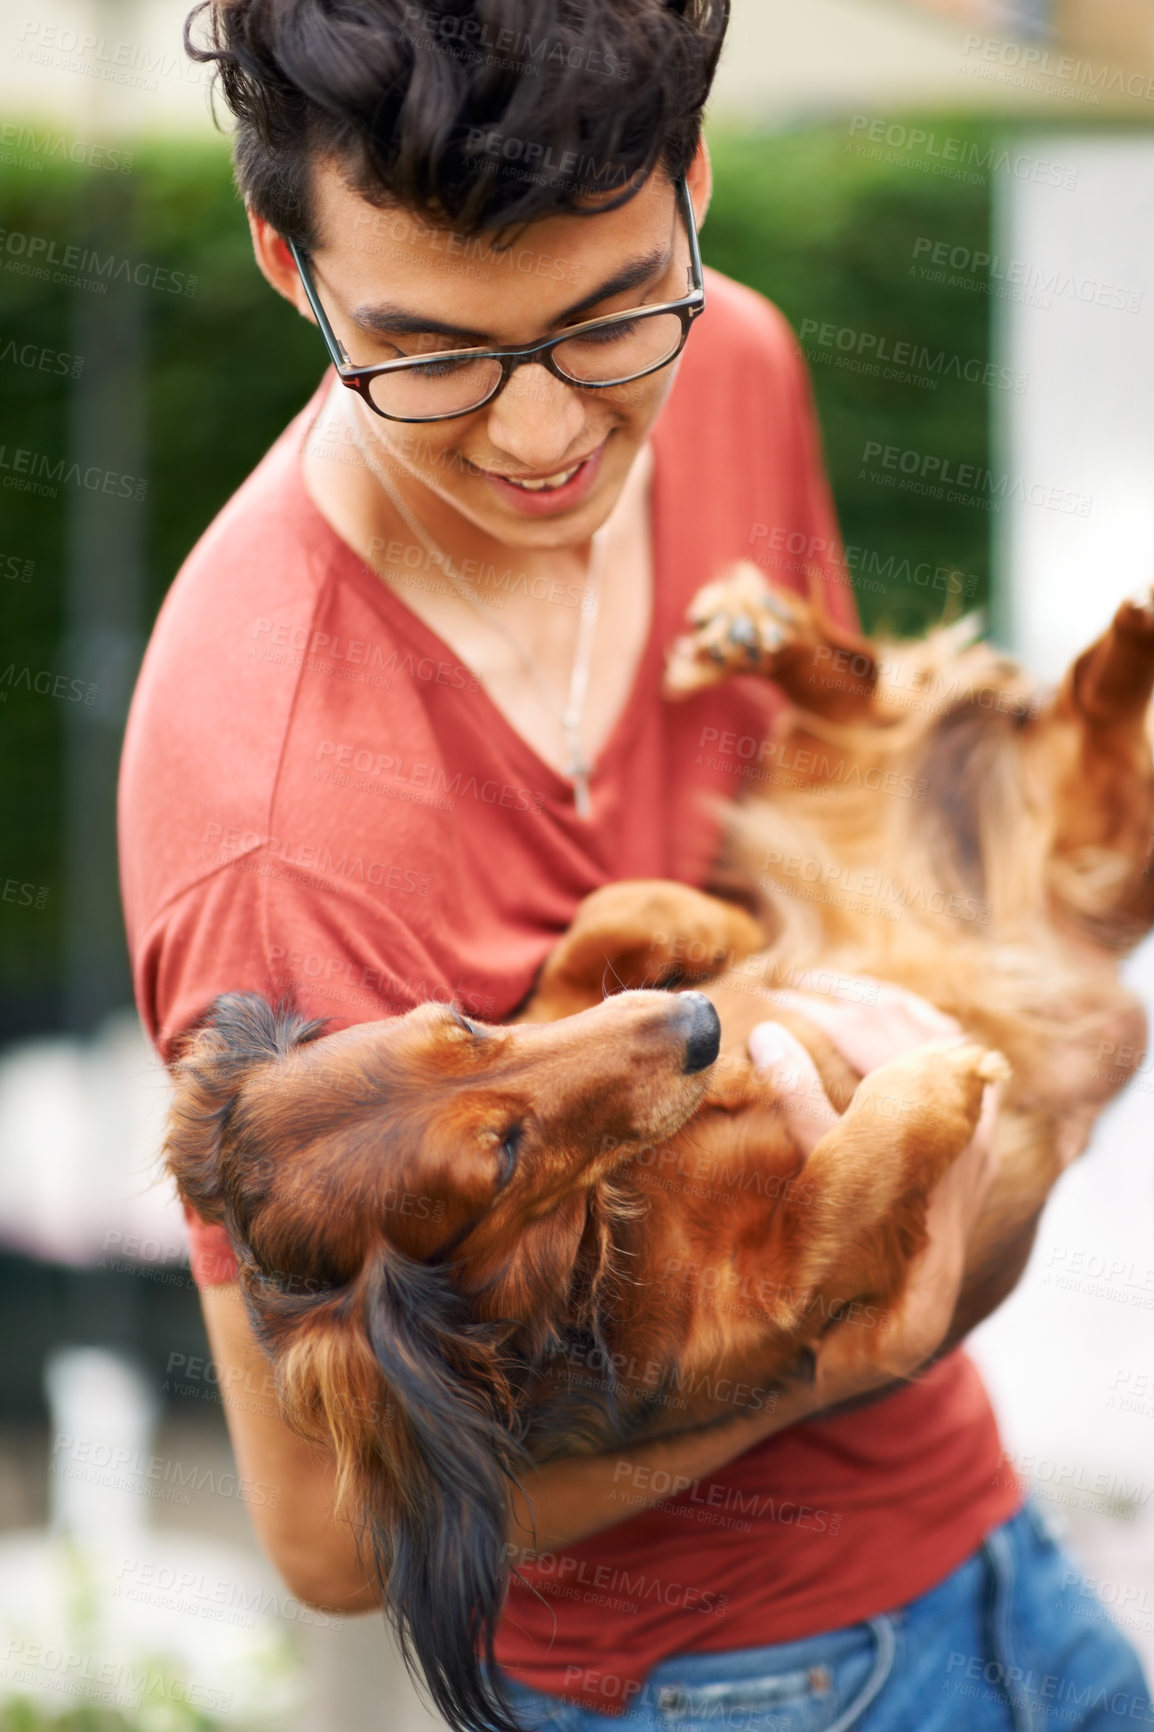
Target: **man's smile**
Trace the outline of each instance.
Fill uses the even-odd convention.
[[[595,483],[608,442],[607,437],[591,451],[557,471],[516,474],[495,470],[470,462],[469,468],[473,475],[487,483],[503,503],[522,513],[534,515],[568,510],[583,500]]]

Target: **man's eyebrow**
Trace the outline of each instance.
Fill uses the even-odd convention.
[[[490,341],[485,333],[409,312],[394,303],[355,307],[351,315],[354,322],[363,329],[389,335],[435,334],[461,340],[473,346],[480,346]]]
[[[452,338],[473,346],[482,346],[492,342],[491,334],[411,312],[394,303],[359,306],[352,311],[353,321],[362,328],[384,334],[410,335],[431,334]],[[559,313],[554,323],[562,325],[603,301],[649,282],[668,268],[670,253],[668,248],[657,248],[622,267],[588,294]]]
[[[567,308],[558,316],[558,323],[570,320],[602,301],[629,290],[643,286],[668,269],[671,249],[658,247],[626,265],[591,293]]]

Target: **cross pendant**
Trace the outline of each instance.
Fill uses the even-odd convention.
[[[579,740],[573,742],[568,770],[568,774],[573,784],[575,811],[582,820],[589,820],[592,811],[589,781],[591,766],[585,762]]]
[[[576,815],[584,820],[588,820],[591,816],[591,800],[589,788],[588,777],[585,771],[582,769],[573,775],[574,797]]]

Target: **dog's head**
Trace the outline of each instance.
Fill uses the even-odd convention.
[[[627,992],[559,1023],[506,1027],[480,1025],[444,1005],[426,1004],[406,1016],[331,1033],[252,994],[219,998],[178,1062],[166,1157],[183,1196],[199,1213],[229,1229],[254,1327],[275,1360],[282,1403],[292,1424],[335,1445],[341,1491],[362,1518],[391,1616],[421,1663],[439,1710],[456,1727],[510,1726],[477,1664],[477,1646],[489,1653],[504,1591],[509,1488],[524,1461],[518,1400],[543,1349],[564,1327],[579,1263],[586,1288],[606,1250],[596,1207],[614,1169],[645,1148],[673,1136],[702,1100],[720,1039],[716,1012],[699,993]]]
[[[716,1012],[698,993],[627,992],[564,1022],[508,1027],[483,1025],[442,1004],[427,1004],[400,1018],[330,1033],[251,994],[219,998],[174,1069],[176,1092],[166,1153],[182,1194],[206,1219],[225,1222],[255,1273],[329,1288],[351,1281],[370,1257],[384,1250],[430,1264],[452,1256],[458,1288],[502,1314],[533,1322],[583,1221],[587,1196],[616,1164],[675,1133],[700,1103],[718,1040]],[[539,1262],[545,1291],[518,1293],[517,1263]]]

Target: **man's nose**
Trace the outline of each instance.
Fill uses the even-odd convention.
[[[535,474],[547,474],[559,467],[566,454],[577,445],[586,421],[586,405],[579,390],[564,383],[539,363],[528,363],[516,369],[489,411],[487,434],[494,445]]]

